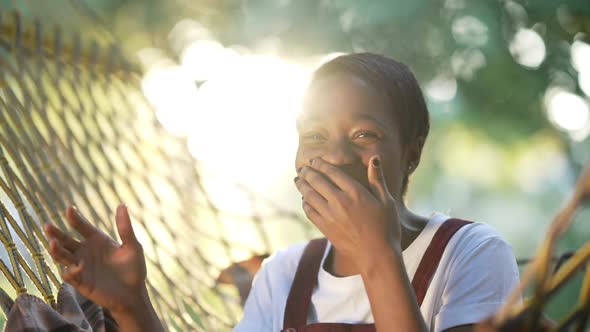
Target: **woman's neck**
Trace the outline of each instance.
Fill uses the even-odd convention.
[[[428,222],[428,218],[415,214],[406,208],[404,204],[399,204],[398,211],[399,220],[401,227],[401,248],[403,252],[418,236]],[[337,248],[332,246],[328,255],[324,263],[325,270],[336,277],[344,277],[359,274],[360,272],[353,261],[338,252]]]

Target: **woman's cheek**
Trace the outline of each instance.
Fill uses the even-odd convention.
[[[310,159],[320,157],[322,154],[319,148],[310,147],[308,146],[304,146],[300,143],[296,154],[295,163],[296,167],[300,167],[304,165],[308,165]]]

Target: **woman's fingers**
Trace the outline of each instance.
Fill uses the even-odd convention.
[[[328,178],[318,171],[310,167],[304,167],[298,175],[305,181],[326,200],[330,202],[338,200],[342,192],[338,187],[331,182]]]
[[[301,178],[296,178],[296,186],[299,191],[302,195],[304,201],[312,207],[320,214],[324,214],[328,212],[328,201],[309,184],[305,179]]]
[[[343,191],[350,192],[357,189],[360,185],[355,182],[357,181],[351,181],[351,178],[348,176],[341,170],[337,167],[327,162],[320,158],[314,158],[310,164],[312,168],[328,177],[335,185]]]
[[[56,239],[63,247],[71,252],[75,251],[80,247],[80,243],[63,232],[58,228],[52,224],[48,223],[44,225],[44,229],[47,236],[51,239]]]
[[[84,263],[82,260],[79,264],[68,266],[67,267],[67,268],[62,274],[63,279],[68,283],[77,288],[80,290],[79,288],[81,285],[81,275],[84,268]]]
[[[302,204],[303,209],[306,215],[311,222],[326,236],[325,222],[323,218],[317,210],[316,210],[309,204],[305,201],[303,201]]]
[[[369,183],[371,190],[375,196],[381,200],[381,202],[386,203],[390,196],[391,196],[388,189],[387,184],[383,170],[381,164],[381,158],[377,155],[372,157],[369,163],[368,170],[368,177]]]
[[[75,265],[77,264],[77,260],[73,254],[62,246],[55,238],[50,241],[50,248],[49,252],[54,259],[58,262],[67,266]]]
[[[66,211],[66,217],[70,225],[77,231],[85,238],[87,238],[95,234],[100,231],[95,227],[84,217],[80,213],[77,209],[73,207],[69,207]]]

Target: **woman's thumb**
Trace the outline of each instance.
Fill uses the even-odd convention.
[[[137,242],[131,223],[131,220],[127,208],[125,204],[121,204],[117,207],[116,216],[116,223],[117,229],[123,245],[130,244],[136,244]]]
[[[389,192],[387,187],[387,183],[382,169],[382,165],[380,157],[376,155],[372,157],[369,163],[368,170],[368,178],[369,184],[374,195],[378,198],[383,202],[386,202],[389,196]]]

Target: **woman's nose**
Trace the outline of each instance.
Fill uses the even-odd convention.
[[[350,164],[354,163],[357,158],[355,153],[354,148],[349,142],[345,141],[337,141],[326,145],[325,150],[323,154],[322,159],[334,165],[343,165]]]

